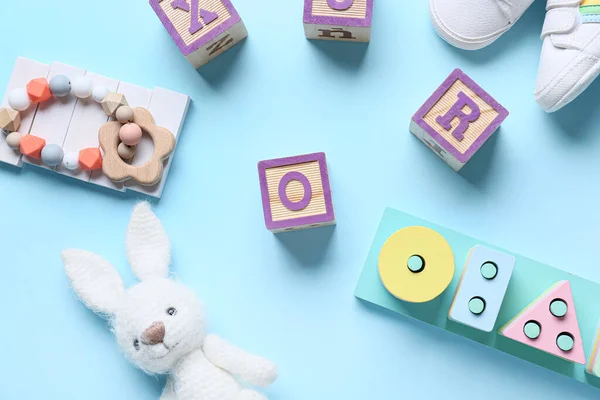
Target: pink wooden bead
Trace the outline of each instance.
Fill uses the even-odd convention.
[[[140,141],[142,137],[142,130],[137,124],[133,123],[129,123],[122,126],[119,131],[119,137],[122,143],[129,146],[133,146],[137,145]]]

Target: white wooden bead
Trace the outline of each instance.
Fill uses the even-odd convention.
[[[27,92],[25,88],[18,88],[12,90],[9,94],[8,99],[8,103],[11,108],[18,111],[24,111],[28,109],[31,104],[31,101]]]
[[[72,85],[72,92],[76,97],[84,99],[90,97],[93,92],[93,82],[90,77],[84,76],[78,76],[73,80]]]
[[[73,171],[77,170],[79,167],[79,153],[77,152],[68,152],[64,154],[62,161],[62,166],[67,169]]]
[[[93,89],[92,96],[94,100],[98,103],[101,103],[102,101],[106,96],[109,92],[109,89],[105,86],[98,86]]]

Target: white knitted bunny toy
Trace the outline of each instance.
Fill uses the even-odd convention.
[[[141,282],[128,289],[124,285],[117,271],[103,258],[93,253],[81,250],[66,250],[62,254],[67,274],[76,293],[90,309],[109,318],[118,343],[129,360],[146,372],[157,374],[169,374],[161,400],[265,400],[265,396],[244,386],[241,382],[257,386],[267,386],[277,379],[277,367],[267,359],[246,353],[214,335],[205,336],[205,324],[202,306],[193,292],[184,285],[169,278],[170,252],[170,242],[162,225],[152,211],[149,204],[144,202],[135,207],[129,225],[126,240],[127,257],[134,272]]]

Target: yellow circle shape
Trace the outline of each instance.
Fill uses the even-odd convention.
[[[379,275],[385,288],[394,296],[401,300],[413,303],[423,303],[433,300],[446,290],[453,278],[455,269],[452,250],[448,243],[440,234],[429,228],[415,226],[401,229],[389,237],[380,251],[378,262]],[[409,269],[407,264],[410,257],[415,255],[420,256],[424,261],[424,269],[420,272],[413,272]]]

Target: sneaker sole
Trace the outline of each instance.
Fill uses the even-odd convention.
[[[536,101],[546,112],[551,113],[556,112],[573,101],[584,91],[588,88],[591,84],[600,74],[600,60],[596,60],[595,65],[563,96],[553,105],[549,107],[545,107],[543,103],[544,96],[539,96],[539,93],[534,93]],[[561,78],[552,81],[544,90],[545,93],[549,87],[555,88],[560,82]]]
[[[472,51],[481,49],[491,44],[495,41],[511,27],[511,24],[504,30],[492,35],[490,38],[480,39],[469,39],[457,37],[455,34],[446,28],[441,20],[437,15],[434,8],[434,0],[429,0],[429,11],[431,20],[435,30],[440,37],[451,45],[460,49]]]

